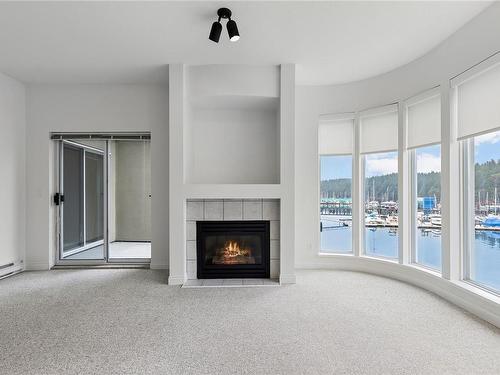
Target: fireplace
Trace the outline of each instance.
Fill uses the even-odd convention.
[[[197,279],[222,278],[270,278],[270,221],[197,221]]]

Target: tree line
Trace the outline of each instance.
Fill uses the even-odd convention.
[[[497,194],[500,200],[500,159],[498,160],[491,160],[481,164],[475,163],[475,187],[476,199],[480,193],[482,202],[486,199],[487,192],[491,203],[494,201],[495,187],[497,187]],[[371,200],[386,201],[391,200],[396,201],[398,198],[398,177],[397,173],[392,173],[386,175],[369,177],[365,181],[365,200]],[[435,196],[439,203],[441,199],[441,173],[437,172],[430,172],[428,173],[418,173],[417,180],[417,196],[422,197],[428,196],[431,197]],[[321,196],[335,198],[351,198],[351,179],[344,178],[321,181]]]

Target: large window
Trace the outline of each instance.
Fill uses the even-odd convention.
[[[500,292],[500,131],[490,133],[475,137],[469,141],[469,154],[470,179],[474,181],[473,188],[469,190],[468,221],[470,230],[466,248],[467,252],[466,263],[466,277],[472,281]]]
[[[352,156],[344,156],[330,155],[330,156],[320,156],[321,171],[320,192],[321,235],[321,253],[335,252],[348,253],[352,252]]]
[[[398,258],[398,156],[397,152],[368,154],[364,156],[365,173],[364,186],[365,230],[364,236],[365,242],[365,253],[366,255],[390,258]]]
[[[363,234],[365,255],[394,259],[398,259],[398,155],[397,151],[398,147],[398,117],[397,106],[389,105],[362,113],[360,117],[360,151],[363,155],[363,165],[364,193],[362,199],[364,206]]]
[[[463,246],[465,263],[465,279],[500,293],[500,134],[500,54],[470,69],[451,82],[455,89],[456,120],[458,138],[463,140],[463,160],[464,232]]]
[[[441,270],[441,161],[441,148],[439,144],[434,146],[420,147],[415,150],[416,175],[415,194],[416,199],[415,231],[415,257],[414,262],[436,270]]]
[[[352,253],[352,167],[353,137],[353,117],[333,116],[320,119],[318,139],[320,159],[320,234],[321,240],[320,253]]]
[[[319,134],[320,208],[320,253],[346,253],[415,265],[437,272],[454,281],[460,273],[460,280],[500,296],[500,53],[499,53],[450,80],[451,89],[442,86],[433,88],[401,102],[360,112],[346,121],[332,118],[320,119]],[[442,222],[442,196],[445,203]],[[442,110],[441,103],[446,103]]]
[[[410,170],[412,215],[411,245],[411,262],[431,268],[440,272],[442,267],[441,230],[441,148],[439,144],[441,140],[441,103],[440,88],[434,88],[407,100],[407,145],[411,150],[410,157],[412,161]]]

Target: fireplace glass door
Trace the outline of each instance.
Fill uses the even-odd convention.
[[[237,265],[262,264],[262,246],[260,236],[252,234],[232,234],[230,235],[207,235],[205,238],[205,265]]]
[[[269,277],[269,221],[197,221],[197,272],[198,278],[228,278]]]

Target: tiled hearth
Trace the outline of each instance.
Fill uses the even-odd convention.
[[[270,286],[279,286],[280,284],[278,279],[216,279],[194,280],[188,280],[183,284],[183,288],[201,288],[234,287],[257,287],[261,286],[265,287]]]
[[[196,244],[196,220],[216,220],[220,221],[243,220],[270,220],[270,277],[274,279],[278,278],[280,273],[280,204],[278,199],[194,199],[192,200],[187,200],[186,215],[186,264],[187,276],[189,280],[197,279]],[[205,280],[209,284],[218,282]],[[227,280],[226,285],[232,283]],[[248,280],[247,284],[252,283]],[[201,285],[195,285],[191,282],[195,286],[203,286]]]

